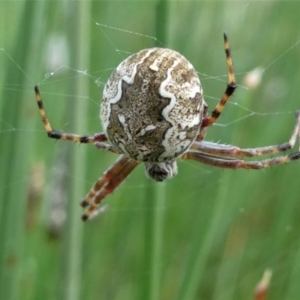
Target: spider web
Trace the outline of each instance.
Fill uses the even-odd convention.
[[[232,51],[234,67],[238,89],[227,105],[217,123],[208,130],[206,140],[248,148],[283,143],[289,139],[294,125],[294,111],[300,108],[299,94],[300,34],[298,27],[298,16],[287,21],[284,15],[290,15],[291,5],[296,10],[300,8],[298,3],[287,3],[251,1],[231,2],[220,2],[219,11],[207,2],[174,2],[169,12],[168,38],[164,43],[156,36],[154,23],[155,5],[150,2],[110,2],[103,6],[99,16],[90,11],[85,12],[93,35],[90,43],[97,46],[91,52],[91,57],[95,59],[99,50],[99,60],[80,68],[72,59],[73,51],[69,44],[74,32],[62,24],[51,26],[49,21],[45,26],[42,39],[38,44],[41,59],[33,66],[24,66],[23,57],[17,58],[12,49],[13,41],[6,37],[0,40],[0,63],[16,75],[9,83],[4,83],[5,74],[0,74],[0,89],[3,95],[20,94],[19,100],[33,104],[27,113],[39,119],[32,86],[39,84],[50,122],[55,129],[71,133],[76,121],[65,107],[72,105],[72,101],[88,102],[90,112],[81,116],[88,122],[89,132],[78,132],[90,134],[101,131],[99,124],[99,109],[102,90],[108,76],[125,57],[142,49],[155,46],[168,47],[178,51],[190,60],[198,72],[210,110],[217,104],[226,87],[227,75],[222,37],[224,31],[228,34]],[[162,203],[145,203],[143,196],[153,184],[145,178],[142,166],[133,172],[123,185],[114,193],[106,198],[102,210],[109,206],[105,213],[116,217],[134,211],[136,219],[145,212],[156,210],[167,211],[170,220],[183,216],[191,220],[185,228],[186,232],[194,232],[194,227],[200,230],[199,235],[206,234],[195,225],[200,213],[204,223],[208,220],[212,209],[207,204],[227,193],[226,199],[240,198],[224,209],[224,213],[237,218],[246,214],[254,205],[251,201],[259,203],[258,196],[244,195],[242,190],[248,186],[264,186],[266,171],[238,173],[225,177],[226,171],[190,162],[179,162],[179,175],[165,183],[166,201]],[[69,148],[77,145],[43,139],[45,132],[42,123],[20,123],[6,115],[0,114],[0,141],[18,132],[38,140],[43,151],[36,151],[28,190],[28,200],[44,196],[46,204],[42,213],[53,234],[59,234],[65,223],[67,212],[67,180],[75,176],[67,164]],[[93,149],[88,149],[89,174],[79,175],[76,180],[85,184],[88,191],[94,182],[116,159],[115,155],[108,153],[98,153],[99,165]],[[272,180],[280,178],[280,184],[275,185],[279,195],[270,187],[268,200],[278,202],[285,199],[284,188],[299,196],[299,188],[292,180],[296,173],[295,167],[289,166],[294,172],[281,173],[283,169],[272,170]],[[69,86],[75,76],[89,85],[91,92],[78,95],[71,92]],[[2,194],[7,190],[16,188],[23,178],[17,176],[8,184],[1,186]],[[292,232],[296,225],[285,219],[282,223],[287,233]],[[0,113],[9,100],[9,95],[0,100]],[[67,4],[69,10],[79,6],[75,1]],[[78,195],[78,199],[71,199],[79,203],[84,195]],[[268,262],[277,260],[275,253]],[[183,241],[187,238],[179,232],[178,234]],[[8,32],[16,32],[14,28],[8,28]],[[180,257],[180,253],[175,252],[174,257]],[[8,26],[17,27],[11,21]],[[224,227],[232,220],[226,220]],[[37,76],[36,70],[42,70]]]
[[[12,55],[8,47],[3,43],[0,48],[1,58],[4,63],[14,65],[16,73],[25,78],[26,85],[15,82],[1,86],[2,91],[24,91],[30,95],[32,86],[38,82],[46,99],[52,99],[59,96],[63,102],[65,98],[70,99],[75,98],[79,101],[88,101],[92,107],[99,109],[100,96],[107,74],[111,73],[118,63],[130,54],[141,49],[137,46],[130,47],[129,44],[123,44],[119,40],[127,39],[141,44],[145,47],[152,47],[153,45],[166,46],[153,35],[153,31],[146,27],[141,31],[136,31],[134,22],[128,26],[120,27],[112,22],[106,24],[86,11],[90,23],[99,39],[103,40],[110,50],[109,55],[113,55],[115,59],[115,64],[97,70],[79,69],[74,66],[70,65],[70,51],[66,33],[53,30],[42,42],[45,48],[44,69],[48,70],[43,77],[36,77],[29,73]],[[293,58],[299,49],[300,45],[299,35],[290,33],[290,39],[280,45],[280,50],[269,52],[262,58],[256,58],[245,66],[244,62],[249,54],[249,45],[242,45],[234,37],[230,37],[230,41],[233,52],[233,57],[239,92],[237,92],[227,105],[225,112],[215,125],[212,131],[217,132],[222,129],[221,134],[235,126],[245,126],[248,119],[256,120],[260,118],[268,123],[275,119],[290,120],[296,106],[293,99],[286,105],[253,105],[257,99],[252,102],[246,98],[260,88],[261,94],[258,103],[262,102],[265,97],[274,101],[287,102],[286,98],[291,88],[286,81],[281,73],[274,70],[276,66],[280,66]],[[211,110],[219,100],[228,78],[224,60],[221,36],[226,26],[218,25],[219,36],[214,38],[213,44],[216,52],[215,64],[211,73],[202,72],[201,68],[196,66],[205,92],[205,98]],[[99,88],[97,95],[78,95],[55,92],[55,86],[67,83],[74,77],[85,78]],[[231,15],[224,15],[229,21],[227,27],[236,28],[243,25],[241,16],[249,17],[259,4],[250,1],[246,1],[235,7],[236,14],[226,12]],[[39,129],[23,127],[16,127],[8,118],[0,117],[1,127],[0,135],[16,131],[43,133],[43,128]],[[171,34],[170,46],[178,47],[176,40],[181,37],[180,32],[176,34],[177,28],[175,23],[170,30]],[[192,6],[181,4],[174,6],[173,16],[182,8],[186,16],[191,10]],[[187,48],[176,49],[188,57],[192,61],[188,56],[196,46],[201,36],[193,39],[193,47],[188,47],[187,54],[183,53]],[[66,132],[74,121],[70,119],[59,127]],[[93,119],[97,124],[98,112],[93,116],[81,116],[89,120]],[[185,26],[190,26],[187,30],[195,29],[193,22],[186,21]],[[265,76],[274,76],[265,83],[265,88],[261,88]],[[219,88],[216,93],[212,87],[209,91],[206,84],[215,85]],[[216,137],[217,133],[212,137],[213,141],[228,143]],[[215,74],[216,65],[221,65],[219,73]],[[132,188],[143,188],[144,183],[137,185]],[[237,112],[230,114],[226,119],[226,111]],[[260,44],[250,45],[261,49]],[[43,91],[48,85],[47,92]],[[74,1],[73,6],[78,6]],[[200,167],[190,166],[197,169]],[[199,56],[195,58],[199,61]]]

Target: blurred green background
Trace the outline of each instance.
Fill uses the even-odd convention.
[[[163,184],[153,182],[145,177],[143,166],[139,166],[117,190],[102,202],[109,207],[100,217],[85,224],[80,219],[82,210],[79,204],[94,182],[118,158],[114,154],[101,151],[90,145],[80,145],[47,139],[35,101],[33,86],[39,84],[49,118],[54,129],[83,134],[101,132],[98,115],[103,85],[114,68],[128,55],[144,48],[156,46],[169,47],[180,52],[190,60],[198,71],[210,109],[215,106],[226,87],[227,74],[222,36],[225,31],[230,39],[236,76],[239,87],[216,125],[209,128],[206,140],[237,145],[246,148],[283,143],[289,139],[295,122],[293,111],[300,108],[300,28],[299,23],[300,3],[296,1],[152,1],[8,1],[0,3],[0,221],[0,299],[106,299],[122,300],[127,299],[176,299],[181,300],[204,299],[253,299],[253,290],[267,268],[274,270],[268,299],[299,299],[300,255],[300,204],[299,161],[259,171],[223,170],[189,161],[179,162],[179,175]],[[247,88],[249,72],[259,67],[263,70],[262,79],[255,88]]]

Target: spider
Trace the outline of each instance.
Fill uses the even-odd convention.
[[[280,145],[245,149],[230,145],[225,145],[204,141],[207,128],[217,120],[230,97],[236,89],[236,84],[228,38],[224,33],[224,43],[229,81],[225,91],[214,110],[208,116],[208,107],[203,96],[203,90],[198,76],[192,64],[179,53],[169,49],[161,48],[152,48],[139,51],[126,59],[117,67],[108,80],[104,88],[100,112],[100,116],[104,132],[91,135],[80,135],[61,132],[53,130],[47,117],[38,86],[34,87],[39,111],[48,137],[82,143],[92,143],[97,147],[120,155],[116,162],[99,178],[81,203],[82,207],[87,207],[82,217],[84,222],[96,214],[96,209],[102,200],[120,185],[139,163],[144,163],[146,172],[149,177],[157,181],[162,181],[177,174],[177,159],[189,159],[217,167],[234,169],[238,168],[251,169],[259,169],[289,162],[300,158],[300,151],[290,154],[262,160],[252,161],[244,161],[242,157],[250,157],[283,152],[294,147],[296,140],[300,135],[300,111],[296,111],[296,124],[289,141]]]

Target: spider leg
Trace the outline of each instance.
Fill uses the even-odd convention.
[[[209,154],[225,156],[231,156],[250,157],[263,155],[270,154],[274,154],[287,151],[293,148],[295,144],[297,137],[299,138],[300,132],[300,111],[296,111],[295,116],[296,114],[296,123],[293,131],[289,141],[285,143],[279,145],[275,145],[263,147],[255,148],[242,149],[238,147],[230,145],[225,145],[203,141],[199,142],[196,141],[192,144],[191,149]]]
[[[207,128],[208,127],[202,127],[201,125],[200,130],[197,136],[196,137],[195,141],[202,141],[204,138],[206,134]],[[203,116],[203,120],[207,119],[208,109],[208,107],[206,103],[204,103]]]
[[[38,86],[34,87],[36,97],[37,105],[38,103],[39,110],[45,129],[47,133],[48,137],[56,139],[66,140],[83,143],[91,143],[102,142],[107,141],[107,136],[103,133],[98,133],[94,135],[90,136],[86,135],[78,135],[69,133],[65,133],[54,130],[52,128],[46,114],[41,96],[39,90]]]
[[[116,154],[122,154],[122,152],[115,147],[109,144],[101,142],[95,142],[94,145],[99,149],[103,149]]]
[[[108,169],[103,175],[94,185],[81,204],[84,207],[88,206],[88,207],[82,217],[82,220],[85,221],[89,219],[92,215],[96,208],[100,203],[108,194],[112,193],[131,172],[139,163],[139,162],[123,155],[122,155],[111,168]]]
[[[190,151],[183,154],[180,158],[183,159],[191,159],[205,164],[210,165],[221,168],[238,169],[236,168],[251,169],[260,169],[269,167],[275,165],[282,164],[290,162],[294,160],[300,159],[300,152],[296,152],[288,155],[276,157],[276,158],[267,159],[259,161],[252,161],[248,162],[240,159],[226,158],[219,157],[203,153]]]
[[[231,96],[234,92],[236,88],[235,75],[234,75],[232,58],[231,56],[228,38],[226,34],[224,32],[224,46],[225,50],[228,73],[229,81],[226,88],[225,92],[221,98],[219,102],[215,108],[212,112],[210,117],[208,117],[204,118],[202,122],[201,127],[206,127],[214,123],[220,115],[225,105]]]
[[[109,169],[105,171],[103,175],[97,180],[90,191],[81,203],[82,207],[86,207],[86,206],[90,205],[93,199],[99,190],[106,184],[111,181],[115,174],[118,174],[124,167],[128,162],[131,159],[123,155],[118,158],[118,160]]]

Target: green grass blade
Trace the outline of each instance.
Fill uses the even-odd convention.
[[[26,278],[27,272],[23,265],[24,235],[26,230],[25,225],[25,215],[28,198],[28,188],[30,177],[30,163],[33,155],[34,139],[34,135],[30,133],[25,134],[19,130],[15,130],[10,134],[2,136],[0,150],[1,154],[0,161],[1,166],[0,173],[0,177],[1,187],[0,192],[1,206],[0,210],[1,214],[0,221],[1,230],[0,235],[0,283],[1,299],[17,299],[23,295],[20,289],[20,282]],[[7,55],[7,68],[5,72],[4,82],[3,86],[10,87],[12,82],[16,82],[21,86],[28,84],[28,76],[24,78],[24,71],[28,74],[35,73],[34,67],[37,57],[32,51],[37,45],[42,33],[43,27],[38,25],[41,21],[45,8],[45,4],[39,5],[35,2],[26,1],[24,4],[18,3],[24,6],[19,16],[20,20],[19,26],[15,37],[13,49],[5,49]],[[33,119],[28,113],[34,100],[33,83],[28,92],[21,92],[17,90],[4,89],[2,112],[1,120],[9,120],[9,124],[12,124],[14,128],[23,128],[25,123],[27,127],[33,126]],[[12,67],[12,60],[16,62],[19,67],[17,73],[15,68]],[[0,124],[5,126],[8,124],[2,123]]]
[[[152,207],[154,208],[146,211],[146,229],[145,238],[146,236],[145,244],[146,254],[145,252],[146,267],[149,271],[149,280],[145,282],[145,298],[143,299],[154,300],[159,299],[161,290],[162,272],[162,256],[163,246],[164,224],[164,219],[165,209],[164,209],[166,193],[166,182],[160,183],[147,179],[145,191],[146,195],[145,204]],[[167,44],[167,39],[168,7],[168,0],[161,0],[157,2],[155,9],[155,24],[157,43],[157,47]]]
[[[82,209],[80,206],[80,197],[85,196],[85,185],[83,180],[77,180],[85,176],[87,163],[86,161],[87,157],[85,147],[79,147],[74,144],[70,144],[70,162],[72,175],[69,182],[70,187],[68,201],[67,220],[63,253],[64,260],[63,265],[64,269],[61,288],[62,292],[62,299],[71,300],[81,299],[82,269],[82,253],[83,229],[85,225],[81,220]],[[90,24],[88,16],[90,9],[90,1],[85,1],[72,5],[73,13],[69,28],[70,32],[69,37],[70,48],[73,49],[71,59],[72,65],[77,65],[79,70],[83,70],[89,65],[90,33]],[[87,116],[88,100],[80,98],[75,98],[73,107],[66,107],[71,110],[71,117],[74,121],[73,132],[85,134],[87,131]],[[87,95],[89,91],[85,77],[74,77],[71,82],[70,93],[77,95]]]
[[[179,291],[178,300],[192,299],[196,299],[197,292],[200,288],[205,279],[206,272],[205,267],[215,244],[224,225],[222,224],[223,216],[227,203],[225,199],[230,185],[230,177],[226,175],[222,184],[218,191],[216,202],[212,213],[210,222],[207,226],[207,231],[204,236],[199,235],[196,230],[193,240],[193,244],[182,284]],[[201,218],[199,218],[199,224],[194,227],[196,228],[201,228]]]

